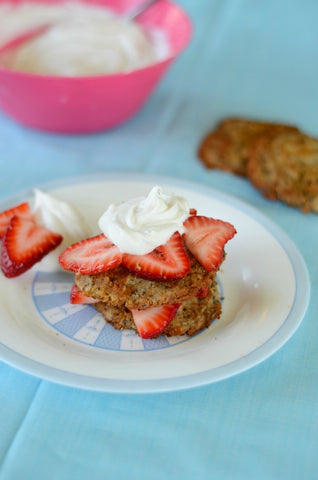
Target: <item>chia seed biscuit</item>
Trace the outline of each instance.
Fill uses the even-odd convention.
[[[215,168],[225,170],[242,176],[246,176],[246,167],[249,157],[251,149],[260,136],[266,136],[273,133],[278,133],[282,131],[289,131],[298,132],[296,127],[266,122],[261,122],[251,121],[239,118],[230,118],[221,122],[216,129],[209,133],[203,140],[199,148],[198,156],[207,168]]]
[[[249,178],[255,187],[261,190],[262,194],[266,197],[273,200],[280,200],[292,206],[298,207],[304,212],[312,211],[318,213],[318,140],[310,137],[298,131],[285,130],[278,133],[273,133],[259,138],[254,145],[251,151],[247,167],[247,173]]]
[[[220,318],[221,312],[221,304],[219,300],[220,295],[216,281],[213,281],[209,288],[207,295],[202,298],[193,297],[183,302],[178,309],[177,313],[168,326],[160,335],[175,336],[188,334],[187,335],[191,336],[208,327],[215,318]],[[104,316],[105,320],[115,328],[120,330],[127,329],[132,329],[137,331],[131,312],[123,305],[119,306],[112,306],[107,303],[101,302],[94,305],[97,310]]]
[[[153,281],[140,278],[133,274],[123,267],[119,266],[113,269],[102,273],[90,275],[82,275],[78,273],[75,276],[75,282],[79,289],[87,296],[95,298],[107,303],[110,306],[123,306],[129,309],[143,309],[166,304],[180,303],[192,297],[195,297],[201,289],[209,286],[215,278],[217,271],[209,272],[203,268],[190,252],[188,252],[191,264],[191,272],[180,280],[170,281]]]

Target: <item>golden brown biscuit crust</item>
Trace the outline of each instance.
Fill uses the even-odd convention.
[[[203,140],[199,148],[198,156],[207,168],[215,168],[224,170],[244,176],[246,175],[246,167],[249,157],[251,148],[259,137],[286,130],[297,131],[296,127],[266,122],[262,122],[252,121],[240,118],[230,118],[221,122],[216,129],[209,133]]]
[[[160,335],[174,336],[183,335],[187,335],[191,336],[208,327],[215,318],[220,318],[221,312],[221,304],[219,300],[219,290],[215,280],[210,287],[207,295],[203,298],[194,297],[183,302],[180,306],[176,315],[165,330]],[[117,329],[133,329],[137,332],[131,312],[124,306],[112,306],[106,303],[100,302],[94,305],[97,310],[102,314],[107,322]]]
[[[261,190],[264,196],[270,199],[276,200],[280,200],[288,204],[299,208],[304,212],[314,211],[318,214],[318,140],[310,137],[298,131],[283,131],[278,134],[273,134],[258,138],[251,152],[247,167],[247,172],[250,179],[254,186]]]
[[[152,281],[139,278],[121,266],[103,273],[91,275],[87,275],[75,274],[75,282],[79,288],[85,295],[96,298],[113,306],[124,306],[129,309],[143,309],[155,306],[166,304],[180,303],[189,298],[197,295],[198,291],[205,287],[209,286],[216,276],[217,271],[209,272],[202,267],[192,255],[188,252],[191,264],[191,269],[190,273],[180,280],[172,281]]]

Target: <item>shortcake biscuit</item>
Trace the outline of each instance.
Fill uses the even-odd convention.
[[[182,302],[174,318],[160,335],[174,336],[183,335],[191,336],[208,327],[214,319],[220,318],[221,312],[221,304],[219,299],[220,295],[217,283],[214,280],[208,289],[208,293],[203,297],[193,297]],[[132,314],[124,305],[118,306],[112,306],[107,303],[100,302],[94,305],[98,311],[102,314],[107,322],[117,329],[136,329]]]
[[[259,138],[251,151],[247,167],[247,174],[254,186],[261,190],[264,196],[270,199],[276,200],[280,200],[292,206],[298,207],[304,212],[312,211],[318,213],[318,140],[310,137],[298,131],[285,130],[278,133],[273,132],[269,135]]]
[[[216,129],[211,132],[205,137],[200,145],[198,155],[207,168],[213,168],[225,170],[242,176],[246,176],[246,167],[249,157],[251,148],[259,137],[282,131],[297,131],[296,127],[266,122],[252,121],[240,118],[230,118],[221,122]]]
[[[217,270],[209,272],[188,252],[191,264],[191,272],[181,279],[173,281],[154,281],[148,280],[138,277],[121,266],[115,268],[102,273],[90,275],[75,274],[75,282],[78,287],[86,296],[96,298],[106,303],[111,306],[123,306],[129,309],[144,309],[160,305],[167,304],[180,303],[191,297],[195,297],[199,291],[211,284],[217,274]]]

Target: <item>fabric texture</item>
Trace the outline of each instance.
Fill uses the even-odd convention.
[[[232,378],[199,388],[160,394],[124,395],[92,392],[55,384],[25,374],[0,362],[0,480],[71,480],[137,479],[141,480],[204,479],[239,480],[254,478],[261,480],[314,480],[317,476],[318,419],[317,412],[318,384],[317,379],[318,351],[318,259],[317,255],[318,217],[263,198],[246,179],[216,170],[206,170],[197,157],[198,143],[218,121],[231,115],[294,124],[313,136],[318,136],[317,93],[318,63],[318,31],[317,27],[318,3],[313,0],[280,0],[273,2],[262,0],[178,0],[192,18],[194,34],[190,45],[173,66],[140,113],[122,127],[102,133],[81,136],[49,134],[25,128],[0,113],[0,200],[48,181],[101,172],[129,172],[159,174],[178,179],[189,180],[227,192],[252,205],[279,225],[295,242],[307,264],[311,282],[311,298],[305,317],[295,335],[275,354],[259,365]]]

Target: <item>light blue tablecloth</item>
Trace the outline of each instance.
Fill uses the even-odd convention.
[[[313,214],[304,214],[283,204],[266,201],[245,179],[221,172],[205,170],[197,158],[196,151],[202,136],[220,119],[229,115],[247,116],[296,124],[310,134],[318,136],[318,3],[314,0],[179,0],[194,20],[194,35],[191,45],[173,67],[144,109],[129,123],[113,131],[87,136],[61,136],[27,130],[0,114],[0,199],[47,181],[98,172],[132,172],[158,174],[197,182],[232,194],[254,206],[278,224],[293,239],[307,263],[311,281],[311,297],[308,309],[300,328],[281,350],[260,365],[235,377],[208,386],[170,393],[132,396],[91,392],[54,384],[25,374],[0,362],[0,480],[60,480],[113,479],[182,480],[205,479],[313,480],[318,478],[318,384],[317,380],[318,348],[318,257],[317,253],[318,217]]]

